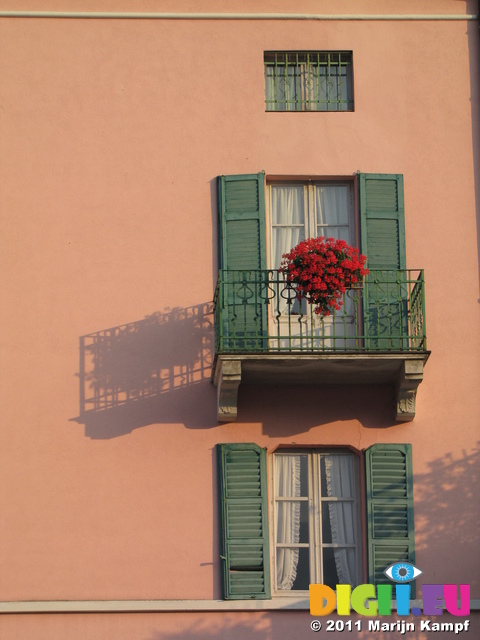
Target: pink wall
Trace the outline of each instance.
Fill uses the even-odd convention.
[[[0,519],[0,600],[220,598],[214,445],[219,442],[253,441],[272,450],[280,443],[347,444],[362,450],[375,442],[412,442],[414,452],[417,561],[430,581],[474,583],[472,597],[480,596],[471,550],[477,544],[478,512],[475,487],[478,483],[479,291],[475,188],[479,188],[478,24],[471,21],[415,22],[76,20],[0,18],[0,103],[0,145],[2,240],[2,329]],[[217,425],[214,389],[210,382],[211,330],[205,307],[212,300],[216,274],[216,175],[262,171],[274,175],[351,175],[357,171],[405,174],[407,266],[425,269],[430,358],[418,394],[415,422],[403,425],[392,422],[390,390],[381,388],[317,389],[240,388],[238,423]],[[152,315],[162,340],[155,354],[165,380],[162,392],[138,409],[113,412],[95,422],[79,423],[79,337],[130,322],[139,325]],[[355,113],[264,113],[263,50],[317,49],[354,51]],[[213,2],[136,2],[135,11],[320,11],[314,3]],[[160,636],[156,616],[129,619],[129,632],[118,632],[119,616],[83,617],[78,637],[94,637],[98,619],[105,628],[104,638],[175,638],[176,623]],[[322,12],[386,12],[383,2],[326,2]],[[52,3],[52,10],[133,10],[129,2]],[[476,3],[438,0],[437,13],[474,13]],[[397,1],[398,12],[432,12],[431,2]],[[273,618],[258,614],[258,637],[274,637]],[[6,637],[20,637],[13,617],[0,619]],[[0,10],[38,8],[38,3],[1,1]],[[51,617],[49,638],[61,637],[61,619]],[[298,633],[309,633],[309,615],[303,613]],[[149,351],[147,327],[143,347]],[[21,624],[36,625],[35,616]]]
[[[305,640],[317,637],[328,637],[325,628],[317,635],[312,632],[310,625],[314,618],[307,611],[291,613],[283,612],[269,613],[263,612],[194,614],[184,613],[117,615],[110,614],[56,615],[9,616],[2,619],[2,629],[8,640],[22,640],[26,637],[34,637],[40,640],[62,640],[67,637],[71,640],[82,640],[86,638],[101,638],[105,640],[183,640],[188,637],[200,640],[222,640],[227,637],[233,640],[241,640],[247,637],[253,640],[273,640],[285,637],[293,637]],[[351,617],[352,623],[361,620],[362,630],[359,634],[352,632],[333,632],[330,637],[354,637],[360,640],[375,640],[380,637],[386,640],[395,640],[400,637],[430,640],[434,632],[420,631],[420,624],[412,617],[406,618],[407,622],[415,624],[416,629],[399,636],[399,631],[368,631],[368,622],[366,618]],[[469,624],[468,637],[477,637],[480,630],[480,616]],[[437,634],[444,640],[449,640],[467,635],[465,631],[458,633],[444,631]],[[458,619],[444,615],[440,622],[455,624]],[[330,616],[331,620],[339,620],[337,616]]]

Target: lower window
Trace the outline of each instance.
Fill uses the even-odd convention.
[[[273,452],[268,461],[271,471],[268,477],[266,450],[253,443],[230,443],[217,445],[219,479],[220,551],[223,591],[225,599],[267,599],[274,595],[293,595],[307,597],[309,584],[325,584],[333,588],[338,584],[356,585],[365,581],[373,585],[391,583],[384,573],[385,569],[395,562],[415,563],[412,458],[410,444],[376,443],[358,455],[346,448],[279,449]],[[366,538],[360,534],[360,505],[365,506]],[[366,571],[362,572],[361,559],[366,553],[367,559]],[[361,465],[365,474],[365,486],[359,482]]]
[[[343,450],[323,451],[276,452],[273,457],[274,491],[274,590],[281,593],[289,592],[308,591],[310,583],[322,583],[334,588],[337,583],[357,585],[361,576],[360,527],[358,458],[353,453]]]

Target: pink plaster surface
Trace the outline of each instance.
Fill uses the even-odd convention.
[[[223,640],[227,637],[233,640],[242,640],[247,637],[253,640],[276,640],[295,637],[301,640],[326,636],[326,620],[322,619],[323,628],[321,633],[313,635],[310,625],[314,618],[307,612],[249,612],[239,613],[182,613],[138,614],[94,614],[53,616],[48,614],[25,616],[5,616],[0,619],[0,631],[11,640],[22,640],[26,637],[34,637],[40,640],[63,640],[67,628],[69,640],[82,640],[86,638],[101,638],[105,640],[184,640],[191,638],[199,640]],[[362,631],[334,632],[331,637],[346,637],[358,640],[376,640],[380,637],[386,640],[395,640],[400,637],[416,640],[430,640],[434,632],[421,631],[419,620],[412,616],[403,620],[415,624],[415,630],[400,635],[399,631],[368,631],[368,617],[351,617],[352,624],[360,620]],[[478,637],[480,630],[480,615],[470,617],[468,637]],[[443,640],[457,639],[463,635],[452,631],[437,632]],[[458,618],[443,615],[437,619],[443,623],[456,623]],[[381,622],[396,623],[397,617],[384,617]],[[342,618],[332,615],[327,618],[336,622]]]
[[[1,340],[2,348],[0,458],[0,600],[97,599],[207,599],[220,597],[214,445],[220,442],[253,441],[271,451],[280,444],[344,444],[363,449],[376,442],[412,442],[414,455],[418,562],[430,582],[471,582],[474,597],[480,597],[473,549],[478,548],[479,334],[479,280],[475,190],[479,187],[478,23],[472,22],[362,22],[49,20],[0,18],[0,78]],[[203,334],[212,335],[209,316],[200,332],[194,313],[212,301],[217,269],[215,176],[263,171],[271,175],[351,176],[355,171],[405,174],[407,267],[425,269],[430,358],[418,393],[416,421],[404,425],[392,422],[392,393],[384,388],[324,389],[240,388],[239,422],[220,426],[215,418],[215,391],[210,382],[211,349]],[[157,352],[165,387],[141,409],[120,410],[89,426],[79,422],[79,337],[129,323],[137,324],[156,314],[170,322]],[[263,50],[317,49],[354,51],[355,112],[351,113],[264,113]],[[135,11],[320,11],[316,2],[204,2],[135,2]],[[121,632],[116,616],[100,618],[107,638],[176,638],[175,625],[160,633],[155,616],[142,618],[150,631],[137,634],[135,616]],[[132,10],[131,2],[51,2],[51,10]],[[322,12],[386,11],[384,2],[325,1]],[[438,0],[436,13],[475,12],[475,3]],[[252,637],[278,637],[269,616],[257,615]],[[432,12],[432,2],[396,2],[395,12]],[[14,616],[1,620],[7,638],[20,638]],[[0,10],[39,8],[39,2],[2,2]],[[48,618],[49,638],[60,637],[59,619]],[[88,618],[68,638],[87,637]],[[231,637],[244,637],[242,615]],[[308,614],[299,624],[308,635]]]

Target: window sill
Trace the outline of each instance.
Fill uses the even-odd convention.
[[[0,614],[71,613],[137,613],[160,612],[176,612],[257,611],[294,610],[309,611],[310,607],[309,598],[283,597],[275,597],[270,600],[131,600],[53,601],[22,601],[0,602]],[[471,612],[480,611],[480,600],[471,600]],[[411,602],[411,606],[423,609],[423,600],[415,600]],[[395,600],[392,604],[392,613],[395,613],[396,605]]]
[[[16,613],[20,614],[45,613],[136,613],[159,612],[189,612],[269,610],[309,610],[309,598],[285,597],[277,597],[270,600],[84,600],[76,600],[20,601],[0,602],[0,614],[9,614]]]

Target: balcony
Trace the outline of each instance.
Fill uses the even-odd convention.
[[[218,421],[235,421],[237,416],[237,395],[240,382],[248,384],[298,384],[321,385],[366,384],[389,384],[394,386],[396,398],[396,421],[411,421],[415,415],[416,393],[423,376],[423,369],[429,355],[426,340],[424,287],[423,270],[371,270],[362,287],[345,292],[341,309],[330,316],[321,318],[314,313],[313,306],[297,299],[296,286],[288,283],[283,275],[275,270],[220,270],[214,298],[215,358],[212,376],[218,392]]]

